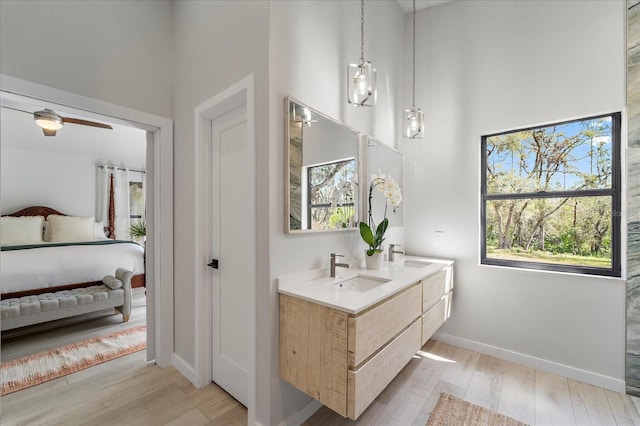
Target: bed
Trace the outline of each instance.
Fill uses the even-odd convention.
[[[113,274],[119,267],[132,272],[131,287],[140,287],[145,285],[144,264],[144,248],[134,242],[113,240],[105,237],[101,224],[96,224],[93,218],[71,216],[65,215],[54,209],[42,205],[27,208],[3,217],[3,237],[2,253],[0,257],[0,275],[1,299],[6,299],[86,287],[101,284],[105,276]],[[13,230],[12,226],[17,223],[16,228],[21,228],[18,236],[12,235]],[[42,235],[39,239],[36,231],[39,223],[42,223]]]

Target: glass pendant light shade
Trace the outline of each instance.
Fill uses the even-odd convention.
[[[348,102],[356,107],[365,106],[375,106],[377,101],[376,74],[376,70],[369,61],[364,60],[364,0],[361,0],[361,28],[360,59],[358,64],[353,63],[348,65],[347,76],[347,80]]]
[[[377,100],[376,77],[376,70],[369,61],[361,60],[359,64],[349,64],[348,69],[348,102],[356,106],[374,106]]]
[[[415,4],[415,0],[413,0],[413,39],[412,62],[412,107],[408,110],[404,110],[403,135],[405,138],[410,139],[423,138],[424,136],[425,123],[424,118],[424,112],[420,109],[416,107],[415,103],[416,69],[415,61],[416,49],[415,45],[416,38],[415,11],[416,9]]]
[[[413,107],[412,109],[404,111],[404,129],[403,136],[409,139],[424,138],[424,113],[420,108]]]

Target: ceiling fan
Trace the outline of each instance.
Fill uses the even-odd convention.
[[[39,127],[41,127],[45,136],[55,136],[57,131],[62,128],[65,123],[81,125],[106,129],[113,129],[110,125],[87,120],[61,116],[54,111],[48,108],[38,111],[33,112],[33,113],[15,108],[5,106],[6,108],[30,114],[32,114],[35,122]]]

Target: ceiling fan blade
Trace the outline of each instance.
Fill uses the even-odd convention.
[[[20,109],[4,105],[2,105],[2,108],[4,108],[16,111],[22,112],[28,114],[33,115],[33,113],[29,111],[27,111]]]
[[[69,123],[88,126],[107,129],[111,129],[113,128],[109,125],[105,124],[86,120],[79,119],[67,117],[61,117],[64,123]]]
[[[55,136],[57,131],[55,130],[51,130],[43,128],[42,129],[42,130],[45,136]]]

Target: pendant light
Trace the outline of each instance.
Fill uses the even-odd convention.
[[[404,111],[404,128],[403,133],[404,137],[409,139],[424,138],[424,112],[415,106],[415,87],[416,81],[415,62],[416,50],[415,46],[416,38],[416,32],[415,15],[416,11],[415,6],[415,0],[413,0],[413,41],[412,64],[412,108]]]
[[[365,61],[364,56],[364,0],[361,0],[361,41],[360,60],[358,64],[349,64],[348,69],[348,102],[356,107],[365,106],[375,106],[377,99],[376,76],[376,70],[369,61]]]

